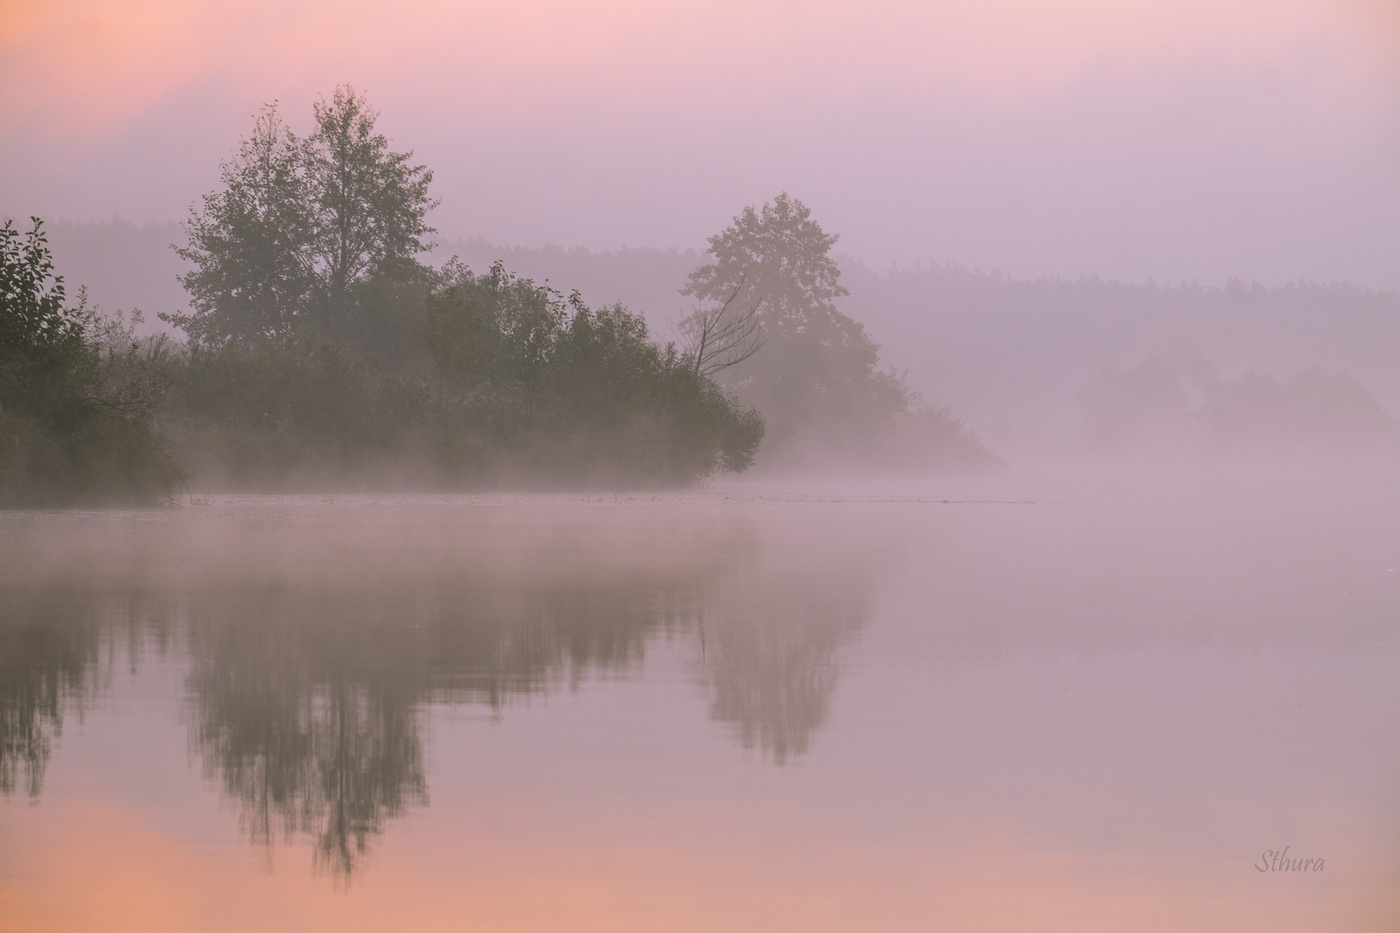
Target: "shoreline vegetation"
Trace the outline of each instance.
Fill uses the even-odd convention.
[[[879,367],[878,349],[860,324],[837,310],[832,299],[846,294],[830,251],[836,241],[788,194],[744,212],[710,241],[712,262],[693,272],[683,292],[693,302],[676,342],[657,342],[642,316],[618,304],[596,307],[495,265],[478,273],[454,258],[436,269],[418,261],[431,247],[431,172],[374,130],[377,113],[350,87],[314,104],[314,130],[304,138],[288,129],[274,105],[263,108],[233,158],[221,165],[221,186],[192,208],[179,254],[192,268],[182,279],[190,310],[159,316],[184,336],[137,337],[140,312],[106,317],[80,293],[73,302],[52,261],[39,217],[25,234],[6,222],[0,292],[0,507],[169,502],[186,489],[272,492],[317,489],[634,489],[683,487],[720,473],[744,471],[762,458],[769,465],[885,463],[905,468],[985,467],[1000,464],[947,409],[925,405],[900,374]]]

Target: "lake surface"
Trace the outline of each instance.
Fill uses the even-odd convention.
[[[1400,917],[1400,498],[1388,476],[1237,476],[1005,481],[994,487],[835,495],[727,486],[676,496],[216,497],[164,511],[0,514],[0,925],[4,931],[483,930],[852,931],[1397,930]]]

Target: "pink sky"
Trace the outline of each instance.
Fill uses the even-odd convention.
[[[1400,14],[1380,0],[1098,0],[889,3],[575,2],[452,3],[445,0],[253,0],[237,3],[202,0],[19,0],[0,10],[0,212],[78,219],[176,220],[206,190],[260,102],[278,98],[293,126],[305,126],[315,96],[347,81],[368,92],[390,137],[434,168],[443,205],[433,218],[443,234],[522,244],[699,246],[744,205],[786,190],[806,201],[849,251],[873,263],[949,260],[1026,274],[1090,272],[1131,279],[1318,278],[1400,287]]]

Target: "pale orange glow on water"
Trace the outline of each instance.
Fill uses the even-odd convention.
[[[1232,931],[1259,926],[1284,932],[1341,929],[1362,933],[1392,929],[1377,893],[1388,873],[1372,870],[1369,884],[1335,877],[1267,878],[1242,873],[1239,864],[1049,851],[1010,836],[951,846],[912,846],[861,839],[804,840],[802,827],[792,825],[737,849],[732,841],[757,814],[719,811],[679,814],[662,828],[614,814],[590,821],[585,809],[567,827],[534,825],[526,806],[495,799],[489,811],[452,812],[402,828],[400,840],[385,843],[371,870],[347,892],[334,891],[329,880],[289,869],[263,874],[246,852],[199,845],[153,825],[147,813],[97,801],[66,807],[61,816],[35,809],[6,821],[7,843],[24,853],[23,883],[0,878],[0,928],[9,933],[127,933],[269,929],[323,930],[618,931],[921,930],[935,927],[963,931],[1035,930],[1047,933],[1136,930]],[[293,847],[280,855],[288,863],[307,856]]]

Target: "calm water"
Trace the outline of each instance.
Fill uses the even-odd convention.
[[[1239,478],[1028,484],[977,497],[723,492],[671,497],[219,498],[167,512],[13,513],[0,519],[0,930],[182,930],[863,930],[1396,930],[1400,917],[1400,498],[1386,478]],[[1284,847],[1310,871],[1258,870]]]

